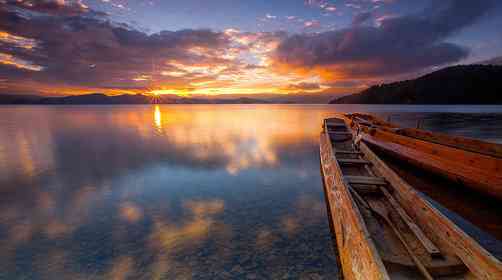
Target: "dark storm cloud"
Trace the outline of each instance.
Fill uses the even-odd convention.
[[[472,1],[460,0],[452,1],[434,1],[431,7],[419,14],[381,19],[378,26],[358,25],[368,19],[368,14],[362,14],[354,19],[355,24],[349,28],[328,32],[310,35],[295,35],[282,42],[275,53],[275,61],[280,64],[303,69],[307,68],[319,68],[330,71],[334,71],[341,75],[360,77],[367,77],[382,76],[415,71],[427,67],[455,62],[465,58],[468,54],[468,49],[445,41],[449,36],[474,23],[496,4],[495,0]]]
[[[27,16],[15,10],[0,7],[0,31],[36,41],[36,47],[30,49],[0,42],[0,52],[42,67],[42,71],[32,71],[25,69],[15,68],[8,64],[0,64],[0,74],[10,78],[19,78],[29,76],[30,81],[78,86],[109,87],[128,89],[142,83],[146,86],[145,80],[153,78],[144,76],[153,73],[152,69],[157,65],[163,69],[180,70],[166,62],[171,62],[175,65],[207,65],[230,62],[220,58],[230,42],[224,34],[207,30],[183,30],[174,32],[166,31],[150,35],[122,25],[118,25],[102,18],[78,16],[43,16],[33,15]],[[156,72],[156,80],[167,79],[160,72]],[[176,77],[171,77],[170,82],[176,83]],[[198,52],[191,51],[198,47]],[[193,79],[204,78],[199,76]]]

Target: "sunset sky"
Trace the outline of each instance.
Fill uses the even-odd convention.
[[[192,0],[0,0],[0,93],[60,95],[100,92],[109,94],[136,93],[192,95],[202,94],[313,93],[351,93],[359,91],[373,84],[415,77],[447,65],[479,62],[502,56],[502,0],[443,0],[439,1],[397,0]]]

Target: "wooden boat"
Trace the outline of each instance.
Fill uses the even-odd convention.
[[[370,115],[364,114],[350,114],[346,116],[350,121],[351,129],[358,131],[358,137],[366,143],[384,150],[413,164],[449,178],[486,195],[502,200],[502,145],[471,139],[446,135],[439,133],[434,133],[418,129],[408,128],[401,128]]]
[[[358,135],[358,126],[353,125],[353,118],[343,116],[325,120],[320,141],[321,168],[330,219],[330,225],[334,232],[344,279],[502,279],[502,262],[481,246],[435,207],[383,161]]]

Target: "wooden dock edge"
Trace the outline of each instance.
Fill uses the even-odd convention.
[[[395,196],[411,217],[425,230],[432,233],[431,235],[436,241],[440,239],[451,248],[477,278],[484,279],[502,279],[502,262],[497,259],[482,247],[473,239],[458,227],[425,199],[381,160],[377,156],[364,142],[360,142],[359,146],[361,150],[377,171],[388,180],[394,191]]]
[[[375,279],[390,279],[386,269],[365,225],[364,221],[358,208],[351,196],[345,183],[341,178],[340,169],[334,157],[333,149],[332,149],[328,134],[322,131],[320,138],[320,152],[321,164],[326,197],[329,204],[331,225],[335,231],[335,235],[338,251],[340,258],[344,279],[370,280]]]

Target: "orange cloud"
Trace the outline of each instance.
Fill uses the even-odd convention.
[[[36,65],[28,61],[21,59],[9,54],[4,53],[0,53],[0,64],[3,64],[8,66],[12,66],[19,69],[34,71],[42,71],[44,67],[37,65]]]
[[[21,36],[17,36],[4,31],[0,30],[0,43],[3,43],[30,50],[34,48],[38,45],[37,41],[33,39],[27,38]]]

